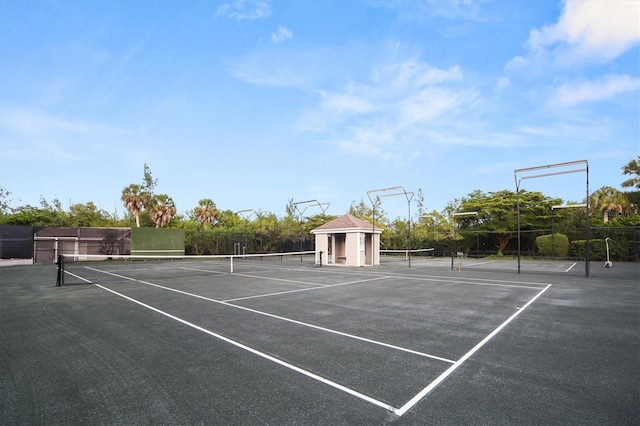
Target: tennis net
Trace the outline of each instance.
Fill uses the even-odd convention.
[[[302,251],[300,252],[270,253],[235,255],[99,255],[59,255],[57,262],[57,273],[56,286],[123,281],[134,279],[142,280],[165,279],[183,279],[189,276],[216,273],[222,274],[245,273],[252,272],[261,267],[274,268],[290,268],[315,266],[315,251]]]
[[[388,262],[405,261],[409,260],[409,257],[414,258],[430,258],[434,256],[434,248],[428,248],[426,249],[398,250],[380,250],[380,258],[381,262]]]

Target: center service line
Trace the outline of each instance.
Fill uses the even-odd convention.
[[[320,376],[286,362],[221,335],[194,324],[130,297],[110,289],[98,284],[94,284],[104,290],[151,310],[183,324],[244,350],[306,376],[320,382],[335,388],[380,407],[392,412],[397,411],[394,407],[361,393]]]

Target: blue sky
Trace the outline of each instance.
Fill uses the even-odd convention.
[[[397,186],[416,192],[423,189],[426,210],[441,210],[450,201],[474,191],[515,190],[514,169],[588,159],[591,191],[603,186],[621,187],[621,167],[640,153],[640,1],[612,1],[366,1],[344,0],[290,1],[118,0],[71,1],[1,0],[0,5],[0,186],[11,192],[12,206],[38,205],[40,197],[59,200],[64,204],[94,202],[99,208],[122,215],[121,190],[131,183],[141,183],[145,162],[158,180],[156,192],[171,195],[180,213],[193,209],[201,198],[211,198],[223,210],[263,209],[283,217],[287,202],[313,199],[330,204],[327,214],[342,215],[353,201],[368,200],[366,191]],[[573,202],[585,197],[584,173],[528,180],[521,187]],[[403,197],[387,197],[382,204],[390,217],[406,217],[407,202]]]

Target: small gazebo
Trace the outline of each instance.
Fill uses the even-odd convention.
[[[357,266],[355,267],[380,265],[380,236],[382,229],[375,227],[370,223],[349,214],[345,214],[311,231],[315,236],[316,264],[320,263],[332,265]]]

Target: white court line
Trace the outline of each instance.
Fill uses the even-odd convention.
[[[386,279],[391,278],[388,276],[382,276],[378,277],[370,278],[365,279],[352,281],[343,283],[331,284],[316,284],[322,287],[316,287],[284,291],[265,294],[250,296],[243,297],[231,299],[225,299],[224,302],[230,302],[251,299],[267,297],[278,295],[298,292],[311,291],[321,289],[331,288],[336,287],[355,284],[374,281]],[[252,278],[265,279],[270,279],[264,277],[256,276]]]
[[[306,376],[320,382],[335,388],[380,407],[395,413],[397,409],[385,403],[366,395],[318,375],[250,347],[187,321],[156,308],[139,301],[98,284],[95,285],[118,296],[158,313],[183,324],[244,350]]]
[[[470,283],[468,284],[483,285],[483,281],[490,285],[498,285],[494,283],[504,283],[503,286],[507,287],[511,286],[535,289],[539,289],[549,284],[544,282],[519,281],[482,278],[475,278],[456,277],[453,281],[451,276],[427,275],[420,275],[401,273],[389,273],[388,271],[384,271],[385,274],[392,278],[397,277],[419,280],[423,279],[426,280],[434,280],[448,283],[453,282],[461,284]],[[373,270],[371,274],[357,273],[352,273],[352,275],[365,275],[372,276]],[[523,286],[523,284],[536,286],[535,287]],[[344,274],[349,275],[348,271],[343,273]],[[328,270],[327,273],[331,273]]]
[[[90,284],[93,284],[92,281],[89,280],[80,276],[65,270],[64,272],[74,277]]]
[[[494,261],[487,261],[483,262],[478,262],[466,264],[465,262],[464,266],[466,267],[469,267],[477,265],[485,265],[496,262]]]
[[[383,408],[399,416],[403,415],[431,392],[474,354],[479,350],[543,294],[552,284],[547,284],[542,290],[469,351],[457,361],[443,360],[454,363],[432,382],[399,408],[394,407],[356,391],[307,371],[249,347],[181,319],[100,285],[96,284],[97,286],[140,305],[220,339],[262,357],[340,390]],[[297,323],[297,321],[223,302],[197,295],[190,294],[182,291],[96,269],[87,267],[92,270],[153,286],[207,300],[240,309],[244,309],[256,313]],[[322,330],[323,328],[308,324],[308,326]],[[325,331],[343,334],[334,330],[326,329]],[[352,338],[368,341],[357,336]]]
[[[401,407],[394,412],[399,416],[401,416],[409,410],[434,389],[476,352],[488,342],[521,313],[544,293],[547,289],[551,287],[551,284],[549,284],[543,289],[526,304],[505,321],[486,337],[469,351],[431,383]]]
[[[231,274],[227,273],[196,268],[180,267],[180,269],[203,272],[209,272],[219,274],[224,274],[238,276],[253,278],[257,278],[269,280],[286,282],[304,284],[318,286],[327,286],[324,284],[310,282],[294,280],[278,278],[258,276],[236,273]]]
[[[472,285],[483,286],[498,287],[517,288],[532,289],[537,290],[548,284],[544,283],[534,283],[514,281],[503,281],[495,280],[498,282],[491,282],[491,280],[475,278],[458,278],[452,279],[449,277],[425,277],[409,275],[401,275],[402,279],[422,281],[433,281],[446,284],[455,284]],[[520,285],[522,284],[534,284],[532,285]],[[397,274],[389,277],[399,276]]]
[[[569,268],[565,270],[565,272],[569,272],[571,269],[577,265],[577,261],[576,263],[572,264]]]
[[[337,335],[396,350],[452,364],[456,361],[445,358],[386,343],[339,331],[292,319],[234,304],[183,291],[153,283],[112,273],[89,267],[86,268],[88,269],[136,282],[181,294],[249,312],[269,317],[302,326]]]

